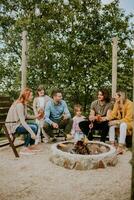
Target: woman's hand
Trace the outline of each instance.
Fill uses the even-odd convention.
[[[118,120],[113,120],[109,122],[109,126],[118,125],[120,124],[120,121]]]
[[[108,117],[104,116],[106,117],[101,117],[101,121],[108,121]]]
[[[32,135],[31,133],[31,138],[35,140],[36,139],[36,135],[33,133]]]

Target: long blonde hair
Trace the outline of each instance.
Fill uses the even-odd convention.
[[[126,92],[122,91],[117,91],[116,93],[121,99],[123,104],[124,104],[127,98],[127,96]]]
[[[122,91],[117,91],[116,93],[120,98],[120,102],[117,103],[118,107],[118,110],[121,111],[122,111],[122,107],[123,105],[126,101],[127,97],[126,92]]]

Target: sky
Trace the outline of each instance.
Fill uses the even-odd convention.
[[[120,0],[120,8],[123,8],[125,10],[126,14],[129,14],[130,12],[134,13],[134,0]],[[114,0],[102,0],[102,3],[107,4],[113,1]]]

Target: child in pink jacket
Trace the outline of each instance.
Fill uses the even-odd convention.
[[[75,142],[76,142],[82,139],[83,137],[84,139],[84,135],[79,127],[79,123],[85,119],[85,118],[82,114],[82,106],[78,104],[74,106],[74,112],[75,116],[73,118],[73,124],[71,132],[72,136],[73,135]]]

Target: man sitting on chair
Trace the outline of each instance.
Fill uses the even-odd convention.
[[[107,134],[108,136],[109,128],[108,121],[107,117],[110,112],[112,108],[112,105],[110,101],[109,92],[105,89],[100,89],[98,92],[98,99],[92,102],[91,105],[91,109],[88,121],[83,121],[79,123],[79,126],[83,133],[87,136],[89,140],[93,140],[93,132],[94,130],[98,130],[101,131],[101,139],[99,139],[103,142],[105,142],[106,138]]]
[[[52,95],[52,100],[51,100],[46,104],[45,111],[44,129],[47,134],[48,135],[53,138],[54,138],[53,128],[54,129],[64,129],[64,135],[66,136],[70,133],[72,126],[72,121],[71,116],[66,103],[63,99],[62,101],[62,92],[58,89],[54,89],[52,92],[51,97]]]

